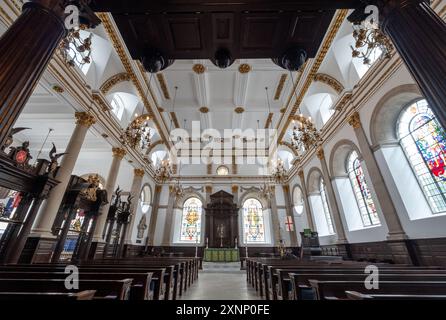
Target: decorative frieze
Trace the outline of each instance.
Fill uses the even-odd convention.
[[[360,116],[358,112],[354,112],[351,116],[349,116],[348,120],[347,120],[349,124],[350,125],[355,129],[359,129],[361,126]]]

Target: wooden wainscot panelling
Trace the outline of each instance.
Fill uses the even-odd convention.
[[[56,239],[43,238],[35,237],[29,237],[26,242],[26,243],[18,263],[26,263],[30,264],[37,263],[46,263],[50,262],[53,253],[56,245]]]

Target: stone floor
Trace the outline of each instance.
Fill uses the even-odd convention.
[[[208,262],[203,264],[203,270],[200,271],[198,280],[194,283],[180,299],[181,300],[255,300],[259,299],[254,289],[246,283],[246,270],[240,270],[240,263],[212,263]]]

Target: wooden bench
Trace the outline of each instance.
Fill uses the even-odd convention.
[[[130,291],[130,300],[153,300],[153,287],[151,287],[153,273],[93,273],[79,272],[79,280],[115,280],[132,279],[132,285]],[[0,278],[7,279],[66,279],[68,275],[63,272],[41,272],[30,270],[32,271],[20,272],[14,272],[0,271]]]
[[[92,300],[95,294],[96,290],[87,290],[74,293],[59,293],[37,292],[0,292],[0,301],[21,300],[46,301],[58,301],[81,300]]]
[[[350,300],[446,300],[446,295],[412,295],[392,294],[363,294],[358,292],[352,291],[346,291],[347,298]]]
[[[325,300],[332,297],[338,299],[348,299],[346,291],[353,291],[370,294],[392,294],[415,295],[420,295],[424,294],[433,295],[446,295],[446,281],[385,281],[379,281],[379,289],[368,290],[366,289],[363,281],[329,281],[309,280],[311,287],[315,289],[317,300]]]
[[[128,300],[129,298],[132,281],[131,279],[116,280],[78,280],[79,289],[67,290],[65,284],[65,279],[0,279],[0,292],[30,292],[39,293],[43,292],[50,293],[75,293],[87,290],[96,290],[94,299],[103,298],[121,300]]]

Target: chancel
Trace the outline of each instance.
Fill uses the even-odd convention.
[[[25,299],[54,300],[337,300],[446,299],[446,0],[363,1],[245,0],[238,1],[204,0],[141,1],[137,0],[0,0],[0,300]],[[178,308],[178,314],[209,314],[213,310],[183,303]],[[78,288],[66,287],[66,267],[79,269]],[[371,264],[379,270],[379,285],[370,290],[365,282]]]

